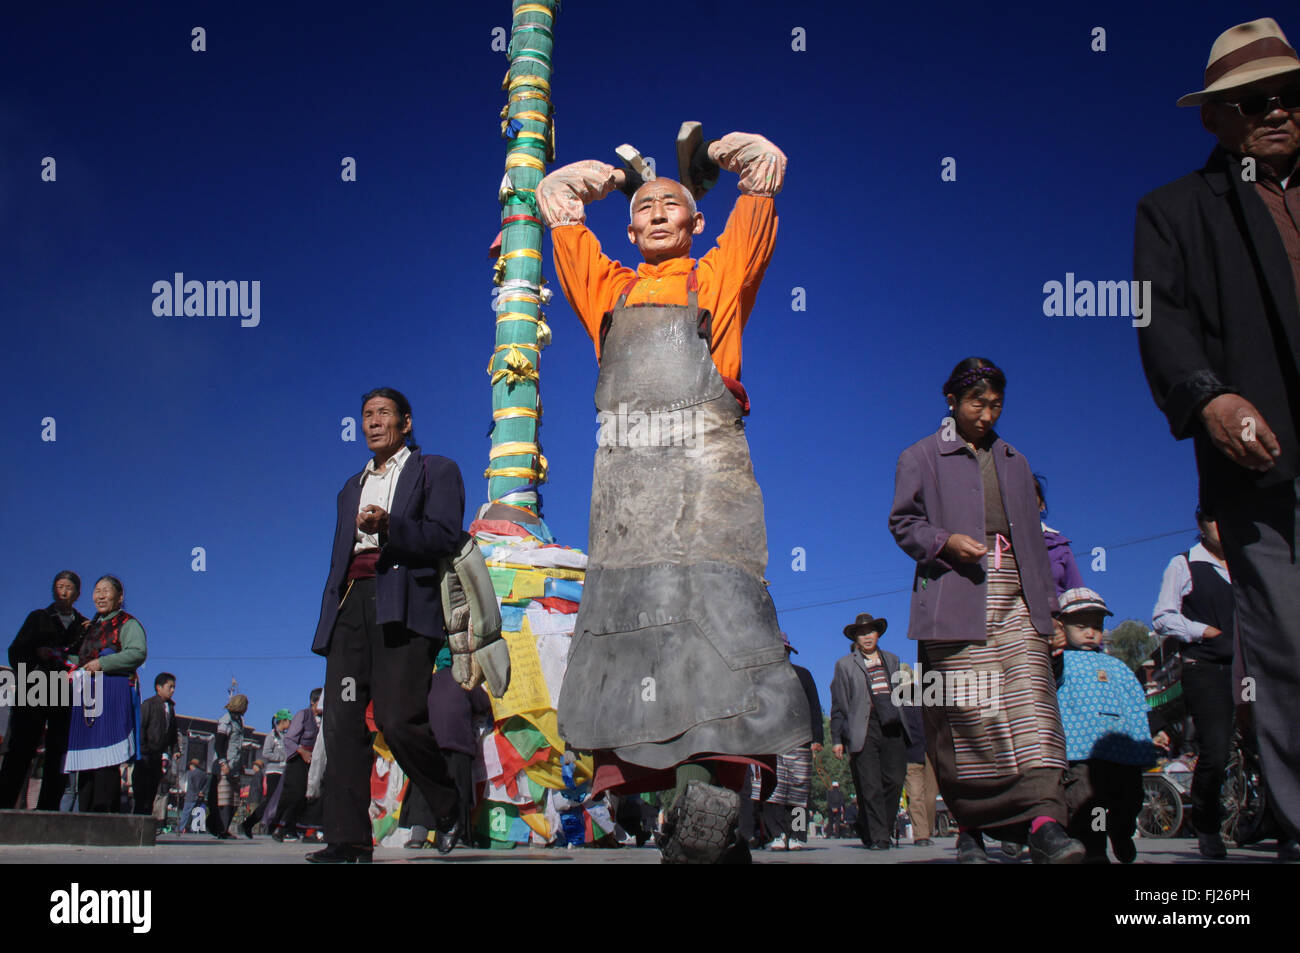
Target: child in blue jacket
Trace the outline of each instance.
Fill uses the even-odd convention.
[[[1132,863],[1137,853],[1133,838],[1136,819],[1143,803],[1142,773],[1155,762],[1155,749],[1151,742],[1145,694],[1135,674],[1122,661],[1101,651],[1105,617],[1113,614],[1095,591],[1081,587],[1068,590],[1059,597],[1060,610],[1055,617],[1055,646],[1062,650],[1056,661],[1057,697],[1066,738],[1066,753],[1070,766],[1065,777],[1065,795],[1070,819],[1067,828],[1071,836],[1083,842],[1088,852],[1084,863],[1108,863],[1106,840],[1121,863]]]

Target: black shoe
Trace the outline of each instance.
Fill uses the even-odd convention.
[[[1088,852],[1082,843],[1070,837],[1064,828],[1056,821],[1049,821],[1028,834],[1028,844],[1032,862],[1036,864],[1077,864],[1082,862]]]
[[[990,861],[985,850],[981,833],[959,832],[957,843],[957,863],[962,864],[988,864]]]
[[[890,841],[885,840],[874,841],[870,849],[877,850],[886,850],[891,849],[892,845]]]
[[[438,830],[435,836],[435,842],[438,853],[445,855],[450,853],[463,839],[462,825],[458,819],[448,830]]]
[[[357,847],[345,844],[332,844],[322,850],[306,855],[306,860],[311,863],[322,864],[372,863],[373,849]]]
[[[1100,852],[1086,852],[1082,863],[1088,865],[1107,865],[1111,862],[1104,850]]]
[[[1135,843],[1132,837],[1112,838],[1111,848],[1120,864],[1132,864],[1136,859],[1138,851]]]
[[[1300,846],[1295,838],[1283,841],[1279,841],[1277,852],[1277,862],[1288,863],[1300,862]]]
[[[1218,860],[1227,858],[1226,848],[1219,832],[1207,833],[1197,832],[1198,850],[1204,858]]]
[[[738,833],[733,844],[728,850],[720,863],[725,864],[732,864],[737,865],[752,864],[753,862],[748,841]]]
[[[253,839],[252,827],[255,822],[246,819],[241,825],[241,831],[247,839]]]

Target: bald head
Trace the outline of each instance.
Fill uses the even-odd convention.
[[[643,184],[633,195],[630,207],[629,241],[636,246],[648,264],[658,264],[670,258],[689,257],[693,236],[702,233],[704,226],[704,216],[697,211],[693,197],[681,184],[671,179],[660,178]]]
[[[667,178],[657,178],[643,184],[634,194],[629,205],[629,219],[633,218],[638,200],[645,193],[657,186],[672,192],[676,192],[686,204],[691,214],[695,214],[697,210],[696,202],[688,190],[680,183],[675,180]]]

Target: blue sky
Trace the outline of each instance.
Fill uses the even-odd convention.
[[[277,707],[299,708],[325,668],[308,650],[319,612],[339,486],[366,462],[365,444],[341,441],[341,424],[372,386],[397,386],[411,398],[423,448],[455,458],[465,474],[470,511],[485,499],[493,331],[487,249],[496,232],[504,150],[498,131],[506,58],[491,49],[493,27],[509,25],[509,3],[314,5],[174,4],[55,5],[8,15],[0,61],[0,285],[3,478],[0,604],[11,632],[47,598],[54,573],[69,567],[84,577],[83,612],[96,576],[117,573],[151,643],[145,675],[174,671],[183,713],[215,717],[233,676],[251,699],[250,720],[263,730]],[[754,403],[748,434],[767,509],[772,591],[784,626],[827,695],[842,628],[860,610],[891,620],[883,647],[915,659],[905,631],[912,565],[886,530],[897,453],[936,427],[944,409],[939,389],[953,363],[973,353],[995,359],[1010,378],[1000,432],[1049,477],[1050,523],[1071,537],[1085,577],[1122,617],[1149,618],[1165,562],[1192,542],[1196,479],[1190,445],[1174,443],[1146,388],[1128,319],[1043,316],[1045,281],[1130,279],[1135,202],[1147,191],[1200,166],[1214,143],[1176,98],[1197,88],[1215,35],[1262,12],[1238,4],[1110,3],[1000,10],[950,2],[912,8],[664,0],[644,23],[605,4],[566,3],[557,23],[554,76],[558,162],[604,158],[626,140],[667,166],[679,122],[696,118],[713,137],[735,129],[768,135],[790,158],[776,251],[745,335],[743,379]],[[585,548],[595,421],[593,348],[555,285],[552,346],[542,354],[543,446],[551,465],[543,514],[561,542]],[[152,286],[178,272],[199,280],[260,280],[261,319],[154,316]],[[590,210],[589,222],[611,255],[627,260],[626,207],[616,197]],[[708,223],[696,253],[711,247],[737,193],[731,175],[700,203]],[[1107,546],[1106,573],[1090,572],[1091,547]],[[357,182],[340,182],[341,157],[357,159]],[[193,26],[207,29],[207,52],[189,49]],[[56,158],[57,181],[40,181],[43,157]],[[943,157],[956,159],[957,181],[940,181]],[[1106,29],[1106,52],[1091,51],[1093,27]],[[191,571],[193,547],[205,548],[206,572]],[[806,312],[791,311],[794,289],[805,289]],[[55,418],[56,441],[41,440],[45,417]],[[792,570],[794,548],[806,551],[806,572]],[[792,50],[793,29],[805,30],[806,50]]]

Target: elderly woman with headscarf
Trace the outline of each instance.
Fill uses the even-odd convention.
[[[71,724],[64,770],[79,772],[79,807],[82,812],[118,813],[121,809],[121,766],[140,755],[140,699],[136,672],[147,656],[146,633],[140,622],[124,610],[124,589],[120,580],[108,574],[98,580],[91,595],[97,614],[88,627],[75,658],[76,668],[73,672]]]
[[[942,389],[949,411],[939,430],[903,451],[898,462],[890,529],[901,548],[916,561],[908,636],[917,640],[922,679],[944,687],[938,699],[923,695],[925,734],[943,798],[959,823],[958,862],[987,863],[981,832],[1029,846],[1034,863],[1079,863],[1086,853],[1082,844],[1067,835],[1064,792],[1065,744],[1051,665],[1052,614],[1057,608],[1056,592],[1040,522],[1032,471],[1026,459],[993,430],[1002,410],[1007,378],[986,358],[967,358],[955,367]]]
[[[242,694],[236,694],[226,703],[226,712],[219,721],[214,739],[214,752],[216,759],[210,784],[207,831],[221,840],[233,837],[228,830],[237,802],[240,786],[242,747],[246,732],[242,717],[248,710],[248,698]]]

